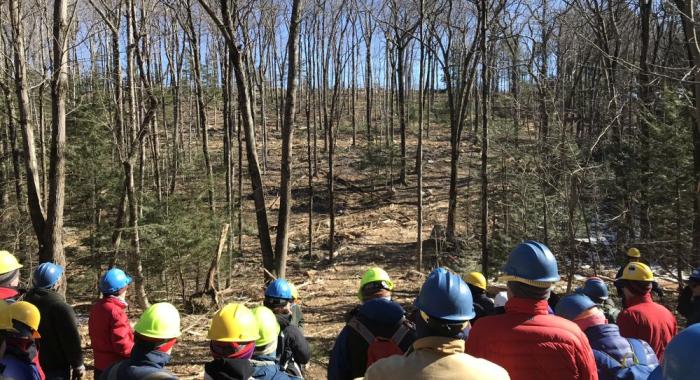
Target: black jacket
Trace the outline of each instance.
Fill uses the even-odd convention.
[[[688,326],[696,323],[700,323],[700,297],[693,297],[692,293],[692,289],[690,286],[686,286],[679,295],[678,304],[677,309],[680,314],[688,320]]]
[[[488,297],[482,289],[475,287],[470,284],[468,285],[472,293],[474,307],[476,315],[474,319],[472,319],[472,323],[482,317],[486,316],[493,315],[495,306],[494,305],[494,301]]]
[[[225,358],[223,359],[216,359],[206,364],[205,365],[205,379],[210,378],[214,380],[247,380],[251,378],[253,374],[253,368],[251,363],[249,360],[239,359],[231,359]]]
[[[40,363],[43,369],[64,369],[83,365],[83,360],[81,340],[74,311],[66,302],[62,296],[51,290],[38,288],[34,288],[27,293],[24,300],[33,304],[38,308],[41,314],[40,326],[38,330],[41,336],[40,345]]]
[[[280,366],[284,367],[290,360],[300,365],[307,364],[310,360],[311,353],[309,344],[299,328],[291,324],[291,315],[285,315],[277,314],[276,317],[281,329],[281,332],[277,350],[277,356],[279,359]]]

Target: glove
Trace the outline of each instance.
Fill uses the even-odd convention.
[[[80,365],[80,366],[72,368],[72,373],[71,380],[80,380],[84,377],[85,373],[85,367],[84,365]]]

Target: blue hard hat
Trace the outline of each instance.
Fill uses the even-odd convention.
[[[458,275],[450,272],[442,268],[436,268],[428,277],[422,286],[419,294],[415,302],[415,306],[430,317],[436,318],[447,321],[462,322],[470,320],[475,317],[472,295],[466,282]]]
[[[663,363],[650,375],[649,380],[696,380],[700,371],[700,362],[697,356],[697,349],[700,344],[700,324],[694,324],[684,330],[677,335],[670,341],[665,350]]]
[[[35,287],[40,288],[51,288],[60,278],[64,270],[61,266],[51,262],[45,262],[37,266],[33,273],[33,283]]]
[[[690,276],[690,278],[691,280],[700,281],[700,267],[698,267],[694,269]]]
[[[127,286],[132,282],[132,278],[126,274],[123,270],[116,268],[111,268],[102,276],[100,280],[99,287],[100,291],[104,294],[114,294],[118,292]]]
[[[507,261],[503,269],[505,280],[524,280],[533,282],[550,283],[557,282],[560,278],[556,259],[548,247],[541,243],[534,241],[525,241],[513,249],[510,253]],[[531,284],[537,287],[538,284]]]
[[[593,277],[586,280],[583,287],[577,288],[575,291],[576,293],[585,295],[592,299],[595,302],[599,300],[605,300],[609,298],[609,292],[607,286],[603,280],[597,277]]]
[[[581,294],[571,294],[560,299],[555,308],[556,315],[569,320],[574,320],[582,313],[596,306],[596,305],[588,296]]]
[[[291,287],[287,281],[283,279],[276,279],[269,284],[265,291],[265,297],[283,299],[288,300],[292,300],[292,291]]]

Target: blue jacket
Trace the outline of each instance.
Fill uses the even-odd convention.
[[[585,333],[592,348],[598,369],[599,380],[627,379],[632,380],[646,380],[650,372],[659,365],[658,360],[652,348],[645,342],[641,340],[621,337],[618,326],[613,324],[601,324],[586,329]]]
[[[41,380],[37,367],[32,362],[15,357],[15,356],[6,354],[0,362],[1,365],[5,366],[4,370],[0,376],[1,377],[16,380]]]
[[[286,380],[299,379],[296,377],[292,376],[281,370],[275,360],[275,356],[268,356],[256,355],[250,360],[253,367],[253,379],[264,380]]]
[[[349,380],[363,376],[367,368],[367,352],[369,345],[365,339],[353,328],[346,325],[336,339],[331,354],[327,374],[328,380]],[[367,301],[357,309],[353,317],[356,318],[376,336],[391,338],[405,314],[404,310],[398,303],[382,298]],[[410,331],[400,342],[399,346],[405,353],[412,344],[415,339],[415,331]]]
[[[149,350],[145,347],[137,343],[133,348],[130,359],[119,362],[104,371],[100,377],[100,380],[120,380],[124,379],[137,380],[147,380],[153,378],[167,380],[177,380],[178,378],[173,374],[164,369],[165,365],[171,360],[171,356],[166,353],[155,350]]]

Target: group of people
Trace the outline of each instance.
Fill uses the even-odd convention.
[[[436,269],[427,277],[414,304],[416,311],[408,315],[390,296],[395,286],[387,273],[379,268],[372,268],[363,276],[358,293],[361,303],[348,314],[345,326],[337,337],[331,353],[327,375],[329,380],[374,379],[551,380],[629,379],[634,380],[700,380],[700,358],[696,350],[700,345],[700,323],[688,317],[690,326],[678,334],[676,317],[651,297],[657,287],[652,269],[640,260],[639,250],[631,249],[628,253],[629,261],[623,267],[614,282],[622,301],[622,310],[617,309],[609,296],[608,286],[602,278],[592,277],[570,295],[559,297],[552,292],[553,286],[560,278],[556,259],[547,246],[536,241],[525,241],[511,250],[500,280],[506,283],[507,291],[498,293],[496,298],[506,301],[497,303],[486,295],[487,281],[480,272],[469,273],[465,279],[443,268]],[[689,294],[683,315],[700,316],[700,267],[692,273],[688,282]]]
[[[623,304],[619,311],[611,300],[606,282],[595,276],[571,294],[559,298],[552,293],[553,285],[560,280],[556,258],[545,244],[527,240],[511,250],[501,277],[508,290],[497,294],[495,303],[487,294],[487,279],[476,271],[462,277],[444,268],[437,268],[426,277],[409,315],[391,296],[395,286],[387,272],[377,267],[368,269],[361,278],[357,294],[359,303],[346,314],[346,323],[336,339],[330,355],[327,375],[330,380],[370,379],[555,380],[625,379],[634,380],[697,380],[700,376],[700,364],[696,350],[700,342],[700,303],[700,267],[692,273],[678,308],[691,325],[678,334],[675,316],[651,297],[656,282],[651,268],[639,260],[639,250],[629,250],[630,261],[622,268],[614,283]],[[79,380],[86,374],[75,313],[56,290],[62,280],[63,268],[53,263],[41,263],[32,274],[32,288],[26,292],[19,291],[21,263],[7,251],[0,251],[0,380]],[[277,279],[266,285],[263,304],[250,309],[241,303],[228,303],[212,316],[207,336],[212,360],[204,365],[204,380],[258,379],[273,380],[302,379],[304,366],[310,361],[311,349],[303,333],[303,319],[296,287],[285,279]],[[181,332],[180,313],[171,303],[155,303],[146,309],[132,328],[126,313],[126,295],[132,279],[121,269],[112,268],[102,275],[98,287],[103,296],[92,305],[88,325],[94,359],[94,378],[102,380],[139,380],[178,379],[166,368]]]
[[[74,311],[56,290],[62,281],[63,267],[53,263],[41,263],[32,274],[32,288],[25,293],[19,290],[21,265],[13,254],[0,250],[0,380],[80,380],[86,375],[80,335]],[[209,346],[212,358],[205,366],[205,379],[214,380],[249,379],[272,380],[301,379],[303,367],[310,361],[311,349],[302,331],[304,321],[298,301],[299,295],[294,285],[283,279],[276,279],[266,287],[263,304],[251,309],[242,304],[229,303],[214,314],[208,332]],[[94,380],[170,380],[178,378],[166,369],[173,349],[181,335],[180,314],[174,305],[164,302],[153,304],[144,311],[133,328],[126,313],[127,306],[126,295],[132,280],[121,268],[111,268],[101,276],[98,287],[103,296],[91,306],[88,327],[94,359]]]

